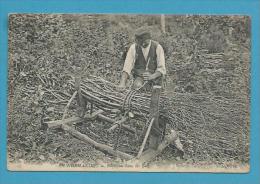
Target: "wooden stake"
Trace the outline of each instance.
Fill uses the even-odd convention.
[[[67,104],[64,111],[62,118],[62,120],[64,120],[67,114],[68,109],[72,101],[75,97],[77,93],[77,91],[75,91],[70,99]]]
[[[146,132],[146,134],[143,141],[140,149],[138,153],[137,158],[139,158],[143,152],[143,150],[146,144],[148,137],[150,134],[151,128],[153,124],[154,120],[154,118],[151,119],[153,120],[151,120],[148,128]]]
[[[78,93],[77,97],[78,111],[79,117],[83,117],[85,113],[86,108],[86,104],[81,92],[81,87],[80,82],[81,84],[81,78],[80,76],[76,76],[75,79],[75,88],[77,91],[77,95]]]
[[[151,119],[154,118],[154,123],[153,121],[152,129],[154,129],[158,130],[159,128],[159,120],[158,122],[159,116],[159,104],[160,98],[161,86],[153,86],[152,97],[151,95],[150,112],[150,117]],[[149,148],[157,149],[159,142],[159,138],[158,134],[157,134],[152,130],[151,129],[151,133],[149,141]]]
[[[86,143],[93,145],[95,147],[100,150],[108,153],[114,156],[119,157],[123,159],[127,159],[128,160],[133,158],[134,157],[126,153],[116,150],[112,149],[114,148],[107,145],[99,143],[93,140],[86,135],[81,133],[67,125],[63,124],[61,125],[62,129],[63,129],[72,135]]]

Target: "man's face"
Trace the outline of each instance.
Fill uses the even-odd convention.
[[[146,39],[138,38],[140,39],[136,39],[136,43],[142,47],[145,48],[149,45],[150,41],[150,39]]]

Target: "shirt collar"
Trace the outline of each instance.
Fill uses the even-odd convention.
[[[151,45],[151,41],[150,39],[149,44],[146,48],[141,47],[143,51],[144,50],[148,49],[149,50]]]

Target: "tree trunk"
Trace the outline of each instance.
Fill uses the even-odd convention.
[[[166,31],[165,30],[165,16],[163,13],[161,16],[161,30],[164,35]]]

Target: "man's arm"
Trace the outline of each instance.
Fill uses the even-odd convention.
[[[165,59],[164,51],[161,45],[159,44],[156,49],[157,59],[157,67],[156,72],[160,72],[162,76],[166,75],[166,72]]]
[[[166,73],[165,60],[163,47],[162,49],[161,45],[158,45],[156,49],[157,59],[157,68],[155,72],[156,73],[151,74],[147,73],[144,73],[143,77],[145,81],[149,80],[147,81],[151,80],[154,80],[160,77],[165,75]]]
[[[158,71],[157,71],[150,76],[150,80],[154,80],[162,76],[162,73]]]
[[[135,44],[132,44],[129,49],[127,53],[125,61],[123,70],[120,82],[118,86],[118,89],[124,89],[126,86],[126,82],[133,68],[135,60]]]
[[[128,73],[127,73],[123,71],[120,82],[118,86],[118,89],[124,89],[126,86],[126,82],[128,78]]]

